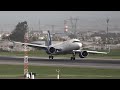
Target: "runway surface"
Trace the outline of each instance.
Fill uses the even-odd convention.
[[[59,66],[74,67],[88,67],[103,68],[109,68],[116,69],[120,69],[120,59],[102,59],[98,58],[100,59],[92,58],[86,58],[82,59],[78,58],[75,60],[71,61],[70,59],[66,59],[59,57],[60,58],[56,58],[53,60],[49,60],[48,57],[30,57],[28,58],[29,64],[29,65],[44,66],[56,66],[61,67]],[[24,63],[24,57],[12,57],[0,56],[0,64],[6,64],[19,65],[23,65]]]

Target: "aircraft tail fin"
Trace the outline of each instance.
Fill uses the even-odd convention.
[[[51,39],[50,31],[48,31],[47,39],[46,40],[45,44],[46,46],[50,46],[52,44]]]

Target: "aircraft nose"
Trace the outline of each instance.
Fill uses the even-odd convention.
[[[82,46],[82,43],[77,43],[81,49]]]

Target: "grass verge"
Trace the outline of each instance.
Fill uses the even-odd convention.
[[[89,68],[73,67],[59,67],[55,66],[57,67],[53,66],[33,66],[29,65],[29,72],[33,72],[37,74],[36,75],[35,78],[38,79],[55,79],[57,78],[57,74],[56,69],[59,69],[60,71],[60,79],[120,79],[120,69],[103,69]],[[23,68],[25,67],[22,65],[8,65],[4,64],[6,65],[0,65],[0,78],[5,79],[24,79],[23,75],[24,71]]]

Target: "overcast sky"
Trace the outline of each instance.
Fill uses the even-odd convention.
[[[106,19],[109,18],[109,23],[110,27],[114,27],[119,28],[120,26],[120,11],[0,11],[0,30],[8,30],[12,31],[18,23],[19,22],[27,21],[30,28],[32,27],[34,29],[38,29],[39,27],[39,19],[40,21],[41,28],[50,28],[49,24],[50,25],[55,25],[55,29],[59,27],[60,28],[62,29],[64,26],[64,20],[70,19],[70,17],[77,18],[75,17],[79,18],[78,22],[77,23],[77,27],[81,29],[81,30],[90,29],[92,30],[92,28],[95,29],[99,28],[98,29],[102,28],[102,29],[106,28]],[[68,21],[69,26],[70,25],[70,21]]]

